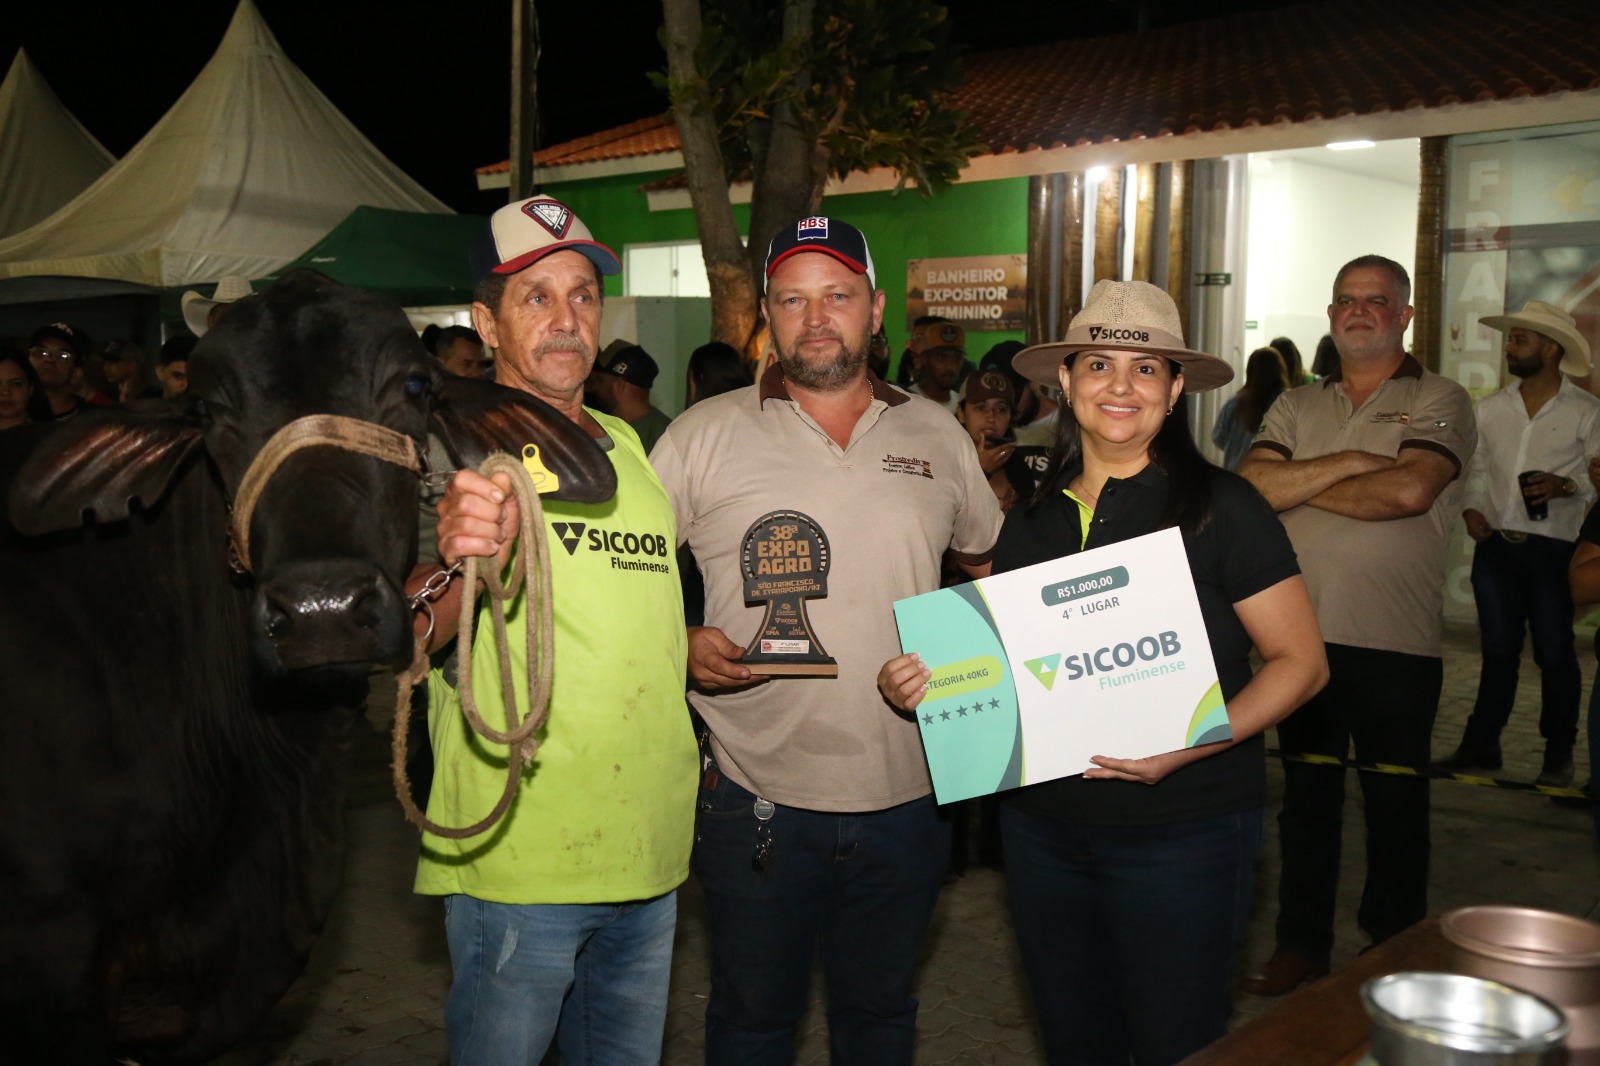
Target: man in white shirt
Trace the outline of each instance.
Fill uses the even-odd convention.
[[[1512,711],[1525,628],[1531,630],[1535,657],[1541,672],[1540,732],[1547,744],[1537,784],[1564,787],[1571,784],[1582,679],[1574,648],[1573,615],[1567,572],[1581,523],[1596,494],[1584,475],[1590,457],[1600,454],[1600,401],[1564,377],[1588,377],[1590,352],[1571,315],[1544,301],[1530,301],[1520,314],[1485,317],[1482,324],[1505,332],[1504,350],[1509,371],[1518,381],[1478,402],[1476,413],[1480,445],[1471,462],[1463,520],[1476,545],[1471,576],[1480,626],[1482,665],[1477,700],[1458,748],[1436,766],[1450,770],[1495,770],[1502,764],[1499,736]]]

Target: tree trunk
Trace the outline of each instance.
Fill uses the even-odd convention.
[[[679,133],[687,180],[711,291],[713,338],[743,350],[754,334],[758,319],[756,304],[759,294],[751,275],[729,197],[728,184],[715,118],[706,104],[696,58],[701,35],[701,15],[698,0],[663,0],[665,38],[675,120]]]
[[[795,100],[790,96],[774,106],[770,123],[762,131],[765,141],[753,154],[754,163],[748,260],[750,275],[759,292],[764,289],[763,269],[767,247],[780,229],[798,219],[816,213],[820,205],[820,191],[826,180],[826,155],[822,155],[824,169],[820,178],[815,171],[819,150],[816,138],[803,129]],[[783,23],[784,46],[795,48],[795,54],[806,55],[815,17],[815,0],[785,0]],[[809,62],[795,70],[789,88],[796,94],[811,81]]]

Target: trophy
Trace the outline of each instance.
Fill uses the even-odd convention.
[[[826,577],[829,567],[829,547],[824,533],[811,517],[795,511],[776,511],[759,518],[749,529],[743,539],[740,558],[746,603],[766,603],[763,619],[741,662],[758,675],[797,677],[837,677],[837,662],[827,655],[813,631],[805,609],[805,599],[827,596]]]

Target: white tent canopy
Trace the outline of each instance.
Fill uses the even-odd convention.
[[[0,237],[10,236],[39,222],[78,195],[113,164],[114,158],[67,110],[23,50],[19,49],[0,88]]]
[[[0,278],[45,275],[108,278],[166,287],[213,282],[228,274],[261,278],[287,263],[324,236],[358,205],[445,214],[450,210],[386,159],[332,104],[286,56],[250,0],[241,0],[219,49],[186,92],[130,152],[72,202],[33,227],[0,241]]]

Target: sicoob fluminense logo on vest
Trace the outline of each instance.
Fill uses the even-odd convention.
[[[610,553],[613,569],[642,570],[663,573],[671,572],[667,562],[654,562],[650,559],[664,560],[669,557],[670,548],[665,537],[656,533],[635,533],[630,531],[611,529],[586,523],[552,522],[551,530],[570,556],[575,556],[581,547],[590,552]]]

